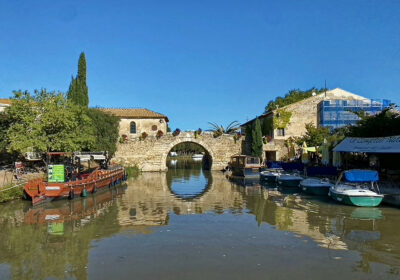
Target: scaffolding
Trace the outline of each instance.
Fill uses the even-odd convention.
[[[389,107],[390,107],[391,101],[386,99],[381,100],[379,99],[370,99],[368,100],[324,100],[318,104],[318,125],[325,127],[330,127],[333,129],[341,127],[348,125],[355,125],[360,118],[353,112],[363,111],[369,115],[374,115]]]

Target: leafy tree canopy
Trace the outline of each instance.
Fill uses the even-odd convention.
[[[295,89],[291,90],[283,97],[278,97],[273,100],[269,101],[268,105],[265,108],[265,113],[270,112],[278,108],[281,108],[288,105],[305,99],[311,97],[314,92],[318,95],[324,92],[326,88],[317,89],[314,87],[310,89],[305,91],[299,89]]]
[[[331,131],[331,129],[327,127],[315,127],[313,123],[309,123],[305,125],[306,129],[306,131],[305,135],[296,139],[296,143],[301,146],[303,142],[306,142],[307,146],[311,147],[314,146],[320,146],[322,145],[325,138],[327,139],[331,137],[332,136]]]
[[[120,119],[114,115],[108,114],[97,109],[89,109],[87,113],[89,117],[92,121],[95,132],[96,141],[91,149],[94,151],[108,151],[109,155],[111,156],[115,154],[117,148],[116,144],[119,136],[119,123]]]
[[[15,91],[12,105],[6,109],[4,117],[9,126],[5,136],[5,143],[8,152],[24,153],[30,151],[38,152],[61,151],[69,152],[78,151],[87,151],[94,147],[96,140],[96,136],[92,121],[87,113],[87,109],[69,102],[62,93],[48,92],[44,89],[38,91],[36,89],[33,95],[26,91]]]
[[[356,126],[348,126],[344,132],[346,136],[355,137],[382,137],[400,135],[400,114],[394,110],[392,110],[396,108],[393,107],[386,109],[375,115],[368,115],[360,113],[357,114],[360,118]]]

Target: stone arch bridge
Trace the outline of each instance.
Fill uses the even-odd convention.
[[[166,166],[167,157],[172,148],[178,144],[187,142],[196,143],[205,149],[206,155],[211,162],[211,170],[221,170],[226,167],[232,155],[240,154],[242,149],[242,139],[235,140],[233,135],[224,135],[214,138],[212,133],[204,132],[200,135],[196,137],[194,132],[181,132],[179,136],[174,136],[170,133],[160,138],[152,137],[148,137],[142,141],[137,138],[131,139],[125,143],[118,143],[117,151],[113,159],[114,162],[127,166],[137,166],[143,171],[167,171],[167,164]]]

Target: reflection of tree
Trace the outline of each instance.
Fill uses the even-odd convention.
[[[0,263],[9,263],[11,267],[11,274],[14,279],[43,279],[51,277],[60,278],[70,277],[78,279],[87,279],[87,271],[89,251],[93,240],[98,239],[112,235],[119,231],[119,226],[114,222],[117,218],[117,207],[113,205],[107,209],[106,214],[91,218],[88,223],[84,223],[79,220],[64,222],[63,234],[58,236],[48,233],[48,224],[38,224],[32,225],[23,223],[23,215],[20,221],[16,221],[17,214],[23,203],[19,202],[1,206],[0,227],[1,227],[0,236]]]

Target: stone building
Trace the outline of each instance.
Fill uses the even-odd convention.
[[[0,112],[2,112],[6,109],[5,108],[11,105],[11,100],[9,99],[0,99]]]
[[[155,136],[161,131],[164,136],[167,132],[167,129],[169,120],[167,116],[147,109],[117,109],[105,108],[100,110],[104,112],[110,113],[120,118],[120,123],[119,132],[120,136],[125,135],[130,139],[138,138],[145,132],[149,136]]]
[[[334,120],[333,113],[330,116],[328,112],[321,114],[321,105],[335,104],[358,104],[362,109],[371,108],[375,101],[347,91],[339,88],[336,88],[300,101],[269,112],[258,117],[262,126],[267,122],[270,128],[267,134],[268,143],[264,143],[264,153],[263,157],[267,160],[281,160],[288,156],[288,149],[285,144],[289,138],[300,137],[304,135],[306,131],[305,125],[311,123],[317,126],[326,126],[321,119],[325,116],[329,116]],[[356,123],[358,118],[348,110],[343,107],[341,112],[335,112],[336,116],[344,115],[344,118],[350,118],[342,125]],[[291,114],[289,121],[284,128],[274,127],[274,124],[283,112],[290,112]],[[245,133],[246,127],[254,122],[255,118],[241,125],[242,133]],[[383,107],[382,102],[379,108],[374,112],[379,112]],[[248,151],[249,145],[244,146]]]

